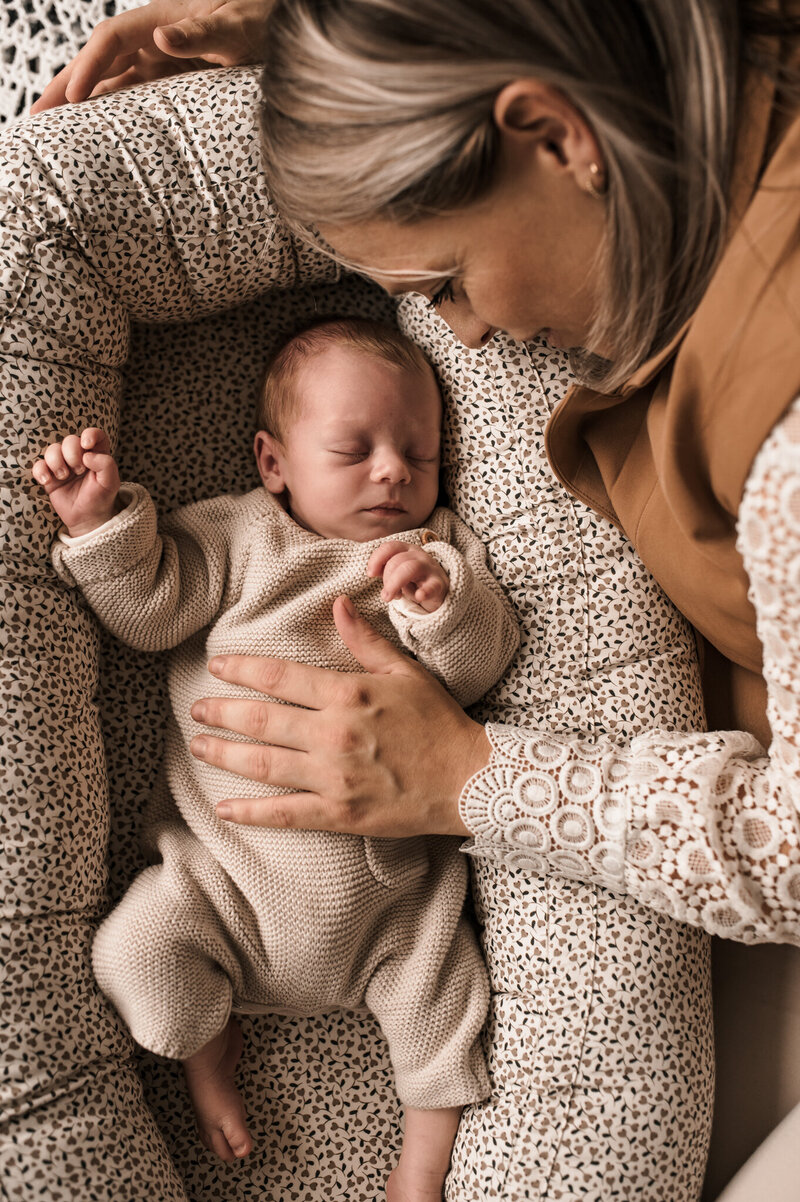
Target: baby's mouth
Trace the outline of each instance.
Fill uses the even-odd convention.
[[[388,515],[397,514],[401,514],[406,512],[405,508],[398,503],[392,502],[384,502],[367,508],[366,512],[377,513],[385,513]]]

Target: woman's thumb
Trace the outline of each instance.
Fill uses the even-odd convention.
[[[366,620],[359,615],[350,599],[345,596],[339,596],[335,601],[333,607],[334,621],[338,632],[344,643],[366,671],[378,674],[390,672],[409,662],[408,658],[379,634],[373,628]]]
[[[153,41],[163,52],[176,57],[189,58],[199,57],[226,67],[252,61],[253,51],[242,23],[234,20],[231,14],[227,14],[224,7],[206,18],[188,18],[173,24],[159,27],[153,31]]]
[[[176,56],[197,56],[213,42],[215,49],[219,49],[219,32],[215,33],[208,28],[208,22],[189,18],[171,25],[158,27],[153,34],[153,39],[157,45],[160,40],[167,44],[162,49]]]

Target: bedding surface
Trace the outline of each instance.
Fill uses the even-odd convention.
[[[337,310],[392,316],[389,298],[360,279],[339,280],[329,260],[291,241],[263,191],[255,129],[256,76],[246,69],[194,74],[13,123],[0,143],[0,393],[3,399],[2,527],[8,772],[2,925],[5,970],[1,1025],[0,1168],[10,1197],[277,1202],[375,1198],[398,1151],[398,1111],[385,1044],[371,1015],[338,1012],[311,1019],[249,1018],[241,1080],[257,1148],[244,1163],[225,1167],[199,1148],[178,1066],[138,1054],[90,975],[87,950],[94,925],[140,867],[141,818],[158,770],[166,702],[164,660],[124,649],[107,637],[49,566],[54,518],[28,473],[45,444],[75,428],[100,423],[112,436],[124,476],[146,483],[162,511],[222,492],[246,491],[258,482],[251,462],[252,398],[272,342],[309,315]],[[537,878],[532,862],[510,865],[471,857],[475,907],[495,995],[485,1041],[494,1083],[494,1097],[465,1116],[448,1185],[448,1200],[636,1197],[641,1202],[688,1202],[698,1195],[710,1119],[712,1080],[707,938],[623,898],[564,878]],[[479,535],[526,631],[521,652],[507,676],[474,711],[477,717],[537,728],[634,733],[649,726],[698,727],[704,721],[692,637],[618,532],[563,494],[544,458],[543,427],[571,381],[565,359],[541,345],[519,346],[500,336],[480,353],[462,349],[420,297],[407,297],[396,317],[435,362],[446,398],[445,481],[453,508]]]

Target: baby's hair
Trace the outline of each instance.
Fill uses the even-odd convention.
[[[335,315],[317,319],[295,331],[275,349],[266,366],[257,407],[257,428],[266,431],[280,442],[284,442],[291,422],[299,412],[301,399],[296,385],[299,372],[304,364],[330,346],[348,346],[407,370],[420,372],[431,371],[431,366],[420,348],[410,339],[388,324],[367,318]]]

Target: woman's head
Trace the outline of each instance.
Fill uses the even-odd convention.
[[[270,22],[264,74],[263,132],[268,174],[278,204],[297,227],[317,225],[340,254],[382,279],[393,267],[416,287],[427,270],[431,293],[461,265],[442,261],[442,252],[461,249],[444,236],[448,221],[464,237],[505,237],[503,262],[483,266],[493,272],[525,267],[506,281],[513,290],[531,296],[528,323],[515,311],[512,333],[520,336],[560,321],[570,341],[579,330],[583,346],[614,360],[610,366],[584,353],[575,366],[607,385],[616,383],[674,334],[698,302],[723,240],[740,49],[741,6],[727,0],[378,0],[279,0]],[[445,318],[471,315],[475,342],[501,322],[480,307],[465,278],[467,294],[442,307]],[[436,261],[415,262],[421,231],[442,242]],[[354,230],[368,224],[380,272]],[[598,200],[585,191],[595,163],[604,195]],[[548,312],[551,296],[562,309],[574,308],[574,322]],[[482,205],[485,221],[463,229],[463,218]],[[498,186],[506,207],[492,209]],[[496,278],[492,291],[498,296],[504,281]],[[499,225],[513,213],[513,227]],[[536,157],[537,173],[525,155]]]

